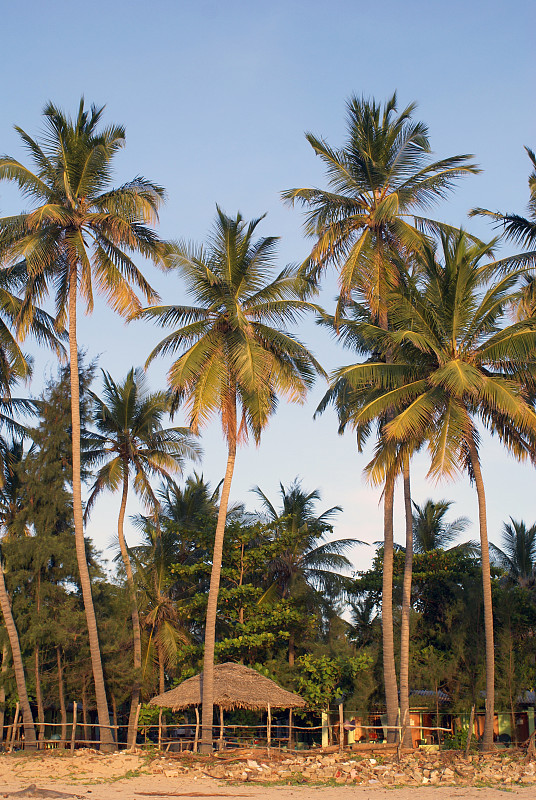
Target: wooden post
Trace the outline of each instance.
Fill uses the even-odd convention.
[[[267,705],[267,744],[268,756],[270,755],[271,741],[271,707],[269,702]]]
[[[139,703],[136,710],[135,720],[134,727],[135,734],[134,735],[134,740],[133,747],[130,749],[134,750],[136,745],[137,740],[138,724],[141,708],[141,703]]]
[[[219,706],[220,714],[220,731],[218,748],[220,751],[223,750],[224,741],[223,743],[224,734],[223,710],[223,709],[221,705]]]
[[[194,707],[196,718],[196,725],[194,743],[193,748],[193,752],[197,752],[198,747],[199,733],[199,709],[197,705]]]
[[[465,757],[468,757],[470,748],[472,734],[473,732],[474,719],[475,711],[475,706],[473,705],[471,709],[469,727],[466,745],[465,752]]]
[[[73,704],[73,709],[72,726],[70,748],[72,753],[74,754],[76,737],[77,719],[77,704],[75,701]]]
[[[292,746],[292,725],[293,711],[291,707],[289,710],[289,718],[288,739],[288,749],[291,750]]]
[[[341,702],[338,707],[339,709],[339,752],[342,752],[344,748],[344,720],[343,703]]]
[[[17,701],[12,730],[11,740],[10,744],[12,749],[14,745],[15,741],[18,722],[20,709],[19,703]]]
[[[159,712],[158,727],[158,747],[159,751],[161,749],[162,739],[162,716],[163,710],[161,707]]]

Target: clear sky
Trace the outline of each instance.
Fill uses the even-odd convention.
[[[106,121],[125,124],[128,144],[117,160],[116,184],[141,174],[167,187],[168,201],[161,215],[160,233],[163,237],[203,241],[213,221],[216,201],[230,215],[240,210],[247,219],[268,212],[259,233],[280,236],[280,264],[302,261],[310,246],[301,233],[302,214],[281,204],[280,191],[295,186],[324,185],[323,169],[302,134],[311,130],[338,147],[345,137],[345,101],[352,93],[385,100],[396,88],[401,106],[417,100],[417,116],[428,124],[433,147],[438,157],[473,152],[484,173],[464,180],[452,198],[438,209],[435,215],[491,239],[492,231],[481,221],[468,223],[466,211],[474,205],[523,213],[527,203],[529,162],[522,145],[536,147],[534,94],[536,5],[530,0],[452,0],[448,3],[431,0],[387,0],[375,4],[354,0],[272,0],[268,3],[242,0],[151,0],[97,0],[86,4],[63,0],[5,3],[2,16],[3,111],[0,126],[0,150],[24,160],[14,123],[35,136],[40,128],[40,111],[48,99],[73,114],[82,93],[88,102],[107,105]],[[306,488],[321,488],[324,508],[337,504],[344,506],[335,533],[372,542],[382,537],[379,491],[366,486],[360,474],[368,457],[357,455],[352,435],[337,437],[335,415],[328,413],[314,422],[311,416],[326,387],[318,384],[305,407],[280,407],[258,450],[253,446],[239,453],[232,496],[255,505],[247,490],[257,483],[273,499],[278,486],[300,475]],[[131,365],[141,365],[161,334],[143,322],[125,326],[98,302],[93,316],[80,321],[80,344],[120,381]],[[494,442],[485,441],[481,455],[488,496],[491,539],[498,542],[501,523],[510,515],[532,524],[536,519],[534,469],[516,464]],[[476,498],[466,478],[436,488],[425,482],[426,458],[414,465],[413,492],[418,503],[430,496],[455,500],[453,513],[477,520]],[[352,359],[309,321],[299,333],[328,370]],[[216,421],[203,437],[205,475],[215,484],[225,472],[225,451]],[[88,530],[99,547],[105,547],[114,535],[118,498],[107,498],[97,506]],[[146,274],[167,303],[185,301],[179,281],[148,266]],[[36,394],[55,367],[52,355],[35,349],[35,377],[31,389]],[[25,207],[14,188],[0,185],[0,214],[12,214]],[[150,381],[154,389],[163,386],[166,362],[151,366]],[[321,302],[333,308],[334,275],[326,277]],[[372,548],[359,547],[353,556],[357,569],[369,564]],[[398,540],[403,539],[402,503],[397,504]],[[478,537],[476,523],[467,536]]]

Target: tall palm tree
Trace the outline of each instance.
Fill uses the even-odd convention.
[[[305,136],[326,167],[329,189],[295,188],[283,193],[283,199],[292,204],[298,202],[307,209],[305,232],[316,241],[304,266],[307,273],[315,279],[330,263],[338,270],[340,296],[335,317],[336,329],[345,306],[355,294],[367,305],[377,324],[386,330],[390,325],[387,298],[391,286],[396,285],[400,278],[400,267],[407,268],[416,253],[422,252],[425,240],[421,232],[423,228],[436,229],[444,226],[417,215],[448,194],[460,176],[479,171],[466,154],[433,161],[427,125],[413,119],[416,106],[413,102],[398,114],[396,93],[383,104],[361,97],[351,97],[347,104],[347,141],[341,149],[332,148],[326,141],[308,132]],[[387,713],[391,740],[398,712],[398,696],[394,654],[392,606],[393,534],[393,510],[394,480],[389,478],[384,493],[384,562],[382,604],[383,655]]]
[[[428,499],[421,507],[413,501],[413,545],[415,552],[424,553],[436,549],[445,549],[455,541],[457,537],[465,531],[470,524],[470,520],[464,516],[457,518],[449,523],[444,518],[453,502],[447,501],[435,501]]]
[[[495,434],[519,458],[532,457],[536,440],[536,414],[527,400],[534,389],[535,372],[532,357],[536,343],[536,319],[530,319],[505,326],[505,310],[512,301],[522,270],[516,268],[497,277],[497,263],[481,263],[491,253],[491,246],[469,240],[463,232],[441,236],[443,260],[439,261],[433,248],[429,247],[422,261],[420,277],[392,293],[392,308],[396,331],[391,332],[369,325],[363,335],[380,350],[389,350],[393,357],[392,363],[381,361],[344,367],[335,374],[354,387],[372,386],[374,390],[368,403],[364,402],[356,415],[360,423],[365,425],[389,412],[391,417],[384,427],[385,439],[394,443],[414,442],[427,443],[431,457],[430,476],[453,476],[461,469],[465,469],[476,486],[478,498],[486,644],[486,717],[483,746],[490,750],[493,740],[494,689],[494,650],[490,568],[485,494],[479,451],[478,421]],[[377,458],[371,466],[373,476],[379,481],[385,473],[385,466]]]
[[[327,597],[331,600],[339,599],[347,587],[347,581],[341,573],[351,569],[352,565],[345,553],[353,546],[364,543],[352,538],[326,541],[326,536],[332,529],[332,520],[335,514],[343,509],[337,505],[317,515],[314,508],[321,496],[318,489],[308,492],[303,489],[298,478],[288,488],[280,483],[280,509],[276,508],[258,486],[253,489],[262,501],[264,513],[270,522],[276,523],[278,539],[284,540],[286,547],[266,567],[267,574],[274,582],[283,598],[290,597],[297,590],[313,592],[316,605]],[[294,665],[294,637],[292,632],[289,641],[289,666]]]
[[[36,748],[36,738],[34,722],[27,691],[25,673],[18,633],[12,611],[11,604],[5,580],[5,572],[4,557],[0,548],[0,606],[7,632],[12,656],[19,701],[22,713],[25,741],[25,746],[30,749]],[[21,505],[21,485],[18,470],[24,456],[24,448],[21,441],[14,441],[5,448],[7,456],[3,485],[0,491],[0,527],[3,533],[3,538],[9,538]]]
[[[258,444],[263,429],[276,408],[278,393],[295,402],[303,402],[315,376],[323,370],[306,348],[283,328],[314,306],[302,298],[303,287],[292,268],[284,268],[271,282],[268,277],[273,266],[275,237],[253,239],[259,218],[247,224],[239,213],[234,219],[227,216],[218,207],[216,222],[207,248],[176,244],[170,266],[179,271],[197,305],[160,306],[146,309],[143,314],[164,326],[178,326],[152,352],[149,361],[158,355],[181,353],[168,371],[168,381],[177,406],[184,400],[191,429],[195,433],[217,413],[220,418],[228,449],[227,465],[221,493],[216,531],[206,618],[202,718],[202,750],[212,750],[214,648],[216,615],[226,517],[238,443],[245,441],[250,432]]]
[[[133,657],[135,675],[140,676],[142,666],[141,633],[135,583],[124,533],[124,523],[131,474],[135,492],[145,505],[157,511],[158,501],[151,486],[151,476],[170,480],[172,472],[178,471],[185,456],[197,458],[199,451],[186,428],[162,428],[163,419],[170,409],[170,397],[168,392],[149,392],[142,371],[131,368],[122,384],[117,384],[107,372],[103,371],[103,398],[90,391],[94,406],[94,421],[98,432],[91,435],[93,462],[105,462],[97,472],[86,507],[87,516],[96,499],[104,489],[122,492],[118,520],[118,538],[129,589],[133,632]],[[140,682],[136,681],[132,692],[127,741],[130,748],[135,745],[136,730],[135,723],[140,694]]]
[[[10,156],[0,157],[0,179],[15,182],[32,206],[30,211],[0,219],[0,259],[26,275],[25,298],[18,315],[18,330],[23,337],[35,318],[35,305],[54,287],[57,325],[62,327],[68,319],[70,364],[73,453],[73,500],[77,556],[88,629],[101,739],[104,749],[113,749],[113,743],[84,538],[80,467],[80,429],[77,330],[77,303],[79,291],[89,313],[93,308],[93,283],[114,310],[127,317],[142,307],[132,285],[151,303],[157,296],[134,263],[130,254],[137,253],[156,262],[162,258],[164,249],[150,226],[156,221],[158,209],[164,195],[162,188],[140,177],[117,188],[109,187],[113,158],[126,141],[123,127],[112,125],[98,130],[104,109],[93,106],[86,111],[83,98],[73,120],[50,102],[43,111],[45,129],[40,138],[34,139],[20,128],[16,128],[32,162],[31,169]]]
[[[534,582],[536,571],[536,523],[529,527],[522,521],[517,521],[510,517],[510,523],[503,523],[501,547],[491,544],[490,546],[494,560],[506,571],[511,579],[520,585],[526,587]]]

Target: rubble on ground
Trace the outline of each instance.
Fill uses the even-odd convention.
[[[369,757],[356,755],[349,752],[312,755],[291,754],[276,758],[223,756],[202,760],[193,756],[178,758],[159,757],[152,762],[148,769],[155,774],[159,773],[171,778],[186,775],[190,778],[207,777],[234,782],[345,784],[377,786],[419,786],[424,785],[457,786],[492,785],[503,786],[536,784],[536,761],[528,760],[525,753],[516,752],[470,755],[466,758],[461,754],[453,751],[401,754],[399,761],[395,755]]]

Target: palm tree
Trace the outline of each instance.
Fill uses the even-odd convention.
[[[522,270],[515,269],[497,278],[497,263],[480,263],[491,251],[491,246],[472,241],[462,232],[441,236],[443,263],[438,262],[434,249],[430,246],[421,262],[421,276],[392,293],[393,320],[397,330],[391,333],[369,324],[364,334],[380,350],[390,350],[393,362],[379,361],[345,367],[336,373],[336,379],[342,378],[355,388],[369,386],[374,388],[370,401],[363,403],[356,416],[362,426],[389,413],[391,418],[384,426],[384,437],[392,443],[427,443],[431,457],[430,476],[453,476],[461,469],[465,469],[476,486],[478,498],[486,644],[486,719],[483,747],[490,749],[493,741],[494,671],[493,621],[485,493],[479,453],[476,419],[493,433],[519,458],[532,457],[536,436],[536,414],[527,400],[534,389],[534,371],[532,356],[536,342],[536,320],[529,319],[509,325],[504,325],[504,314],[515,293]],[[378,458],[370,466],[374,478],[382,481],[386,467]]]
[[[459,535],[463,533],[470,524],[470,520],[466,517],[462,516],[449,523],[444,518],[453,502],[443,500],[435,501],[428,499],[421,507],[413,501],[413,546],[416,553],[424,553],[436,549],[445,549],[454,542]]]
[[[534,582],[536,566],[536,523],[528,528],[523,521],[517,521],[510,517],[510,523],[503,523],[501,547],[491,544],[490,546],[494,560],[507,572],[510,578],[521,586],[527,587]]]
[[[129,589],[133,632],[133,655],[135,675],[140,675],[142,663],[141,634],[135,584],[124,532],[124,524],[130,476],[132,472],[134,489],[144,504],[157,511],[158,501],[151,487],[150,478],[171,479],[170,473],[179,470],[184,457],[198,457],[198,450],[186,429],[176,427],[164,429],[161,422],[171,407],[168,392],[149,393],[143,373],[132,368],[122,383],[118,385],[108,373],[103,371],[103,399],[90,392],[94,405],[94,420],[98,433],[91,435],[93,446],[92,454],[94,462],[105,462],[98,471],[86,507],[86,517],[99,494],[105,489],[122,492],[118,521],[118,538]],[[127,741],[129,747],[134,747],[136,734],[135,722],[141,687],[136,681],[132,692]]]
[[[246,224],[241,215],[231,219],[218,208],[215,226],[207,248],[176,244],[170,265],[179,271],[196,302],[196,306],[162,306],[145,309],[144,316],[155,320],[163,326],[179,326],[156,347],[149,358],[182,351],[168,372],[168,381],[177,406],[184,400],[192,432],[197,433],[215,414],[219,415],[228,448],[227,466],[222,487],[216,531],[206,618],[202,718],[202,750],[212,750],[214,648],[216,615],[227,508],[238,443],[245,441],[250,432],[258,444],[263,429],[277,406],[277,395],[281,394],[294,402],[303,402],[317,372],[323,374],[323,370],[306,348],[282,327],[315,307],[302,298],[303,287],[292,268],[285,268],[269,283],[266,277],[272,267],[276,240],[272,237],[252,239],[260,219]]]
[[[113,309],[124,316],[129,316],[140,309],[141,304],[131,284],[138,288],[148,301],[154,301],[156,295],[128,254],[136,252],[156,262],[162,259],[164,248],[149,225],[155,221],[164,193],[162,188],[140,177],[117,188],[109,187],[113,157],[125,143],[125,130],[117,125],[98,130],[104,108],[85,110],[83,97],[73,120],[50,102],[44,109],[45,130],[39,139],[34,139],[21,129],[16,128],[33,162],[33,168],[26,167],[11,156],[0,157],[0,179],[15,182],[33,207],[31,211],[0,219],[0,259],[26,274],[25,298],[18,315],[18,330],[23,337],[35,318],[35,302],[42,300],[54,286],[57,324],[61,328],[68,319],[70,363],[73,452],[73,500],[77,556],[88,629],[101,739],[104,749],[111,749],[113,745],[96,621],[84,541],[80,467],[80,429],[77,332],[77,299],[80,291],[88,312],[93,309],[93,281]]]
[[[347,103],[347,142],[340,150],[310,133],[305,136],[326,167],[329,189],[297,188],[282,193],[288,203],[300,202],[307,210],[305,232],[317,240],[304,267],[308,275],[315,278],[331,263],[338,270],[340,296],[335,317],[336,330],[345,306],[356,293],[368,308],[379,326],[386,329],[390,326],[387,298],[390,287],[396,284],[416,253],[422,252],[425,240],[420,231],[425,227],[434,230],[445,226],[415,215],[447,195],[460,175],[479,172],[468,154],[433,161],[427,125],[413,120],[416,104],[411,104],[398,114],[396,92],[383,106],[375,101],[353,96]],[[392,606],[393,534],[393,509],[394,479],[388,478],[384,493],[384,561],[382,605],[383,656],[388,726],[395,727],[398,710],[398,696],[394,654]]]
[[[325,542],[326,534],[332,531],[332,519],[336,513],[342,511],[341,506],[335,506],[316,516],[314,507],[321,497],[318,489],[308,492],[303,489],[298,478],[287,488],[280,484],[280,510],[276,508],[258,486],[253,489],[263,502],[263,511],[269,522],[276,524],[278,541],[284,540],[286,546],[267,566],[267,576],[273,580],[283,598],[289,598],[297,591],[313,593],[315,605],[322,604],[327,596],[331,600],[339,600],[347,587],[347,581],[340,571],[351,570],[352,564],[344,553],[354,546],[365,543],[353,538]],[[289,665],[294,666],[294,637],[292,633],[289,640]]]
[[[176,662],[178,643],[189,641],[190,635],[186,619],[183,614],[180,594],[177,590],[177,580],[171,568],[182,561],[184,556],[183,547],[185,543],[172,528],[166,525],[164,515],[160,513],[156,522],[156,517],[135,516],[134,522],[142,537],[142,543],[130,550],[136,571],[136,581],[140,597],[143,625],[149,632],[142,676],[146,677],[149,661],[155,661],[158,668],[158,684],[160,695],[165,691],[165,667]],[[192,552],[197,552],[192,542]]]

